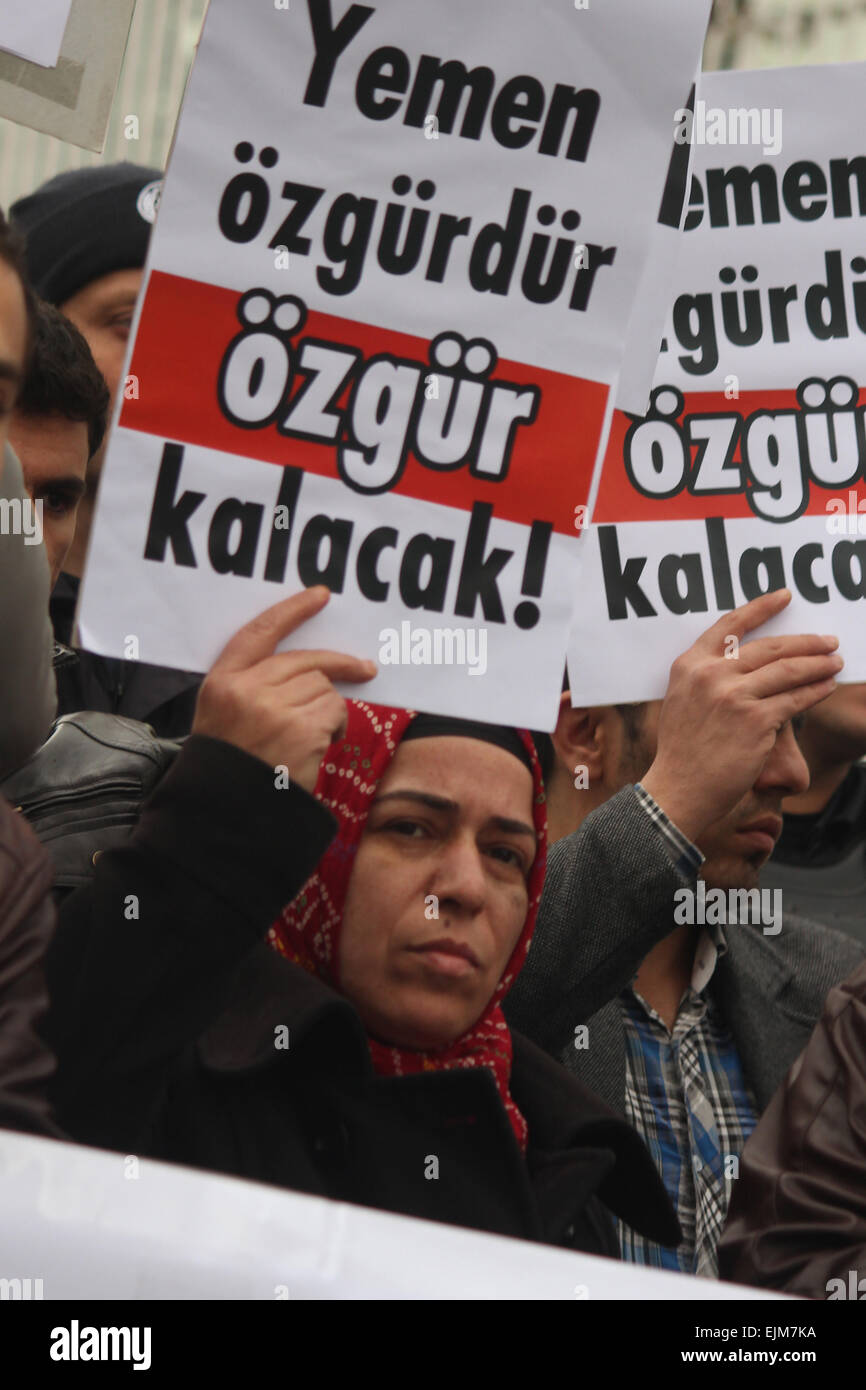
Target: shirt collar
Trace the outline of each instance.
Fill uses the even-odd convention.
[[[718,961],[727,953],[728,945],[721,925],[714,924],[701,927],[695,952],[691,981],[691,988],[697,994],[701,994],[707,987],[714,973]]]

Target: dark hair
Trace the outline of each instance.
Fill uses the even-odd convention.
[[[25,347],[24,369],[25,375],[30,367],[35,335],[36,298],[29,279],[27,271],[23,239],[15,229],[11,227],[1,208],[0,211],[0,260],[4,261],[19,278],[24,296],[27,325],[27,337]]]
[[[638,742],[648,701],[631,703],[618,704],[614,706],[624,725],[628,745],[632,746]]]
[[[71,421],[84,422],[88,426],[89,458],[93,457],[104,439],[110,395],[104,379],[95,363],[86,340],[73,323],[48,302],[38,300],[35,306],[35,329],[33,357],[16,408],[27,417],[59,415]]]

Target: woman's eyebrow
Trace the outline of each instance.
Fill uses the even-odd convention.
[[[409,789],[391,791],[378,797],[374,804],[380,804],[387,801],[396,799],[416,801],[432,809],[450,812],[458,810],[458,804],[451,800],[428,793]]]
[[[490,818],[490,824],[503,832],[526,835],[532,838],[534,843],[536,840],[536,833],[533,827],[526,823],[503,817],[495,816]]]
[[[432,809],[451,813],[460,809],[457,802],[430,793],[409,789],[391,791],[379,796],[374,804],[378,805],[393,799],[416,801]],[[526,823],[500,816],[491,816],[487,823],[505,833],[528,835],[535,843],[536,837],[534,828]]]

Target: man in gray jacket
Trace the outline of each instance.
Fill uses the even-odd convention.
[[[636,1127],[652,1151],[677,1210],[685,1239],[675,1251],[652,1244],[620,1222],[619,1239],[624,1259],[710,1276],[717,1274],[717,1248],[743,1145],[791,1063],[806,1044],[827,993],[862,957],[857,944],[835,932],[781,912],[779,894],[757,892],[758,872],[781,832],[781,798],[808,786],[808,773],[790,722],[832,686],[811,684],[808,655],[787,662],[797,689],[781,690],[784,644],[810,639],[762,639],[742,645],[737,661],[725,658],[725,638],[744,634],[785,605],[783,596],[770,594],[723,618],[674,664],[665,703],[572,710],[567,695],[554,737],[558,765],[549,790],[550,867],[531,956],[505,1006],[509,1022],[546,1048]]]

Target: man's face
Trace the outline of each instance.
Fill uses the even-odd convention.
[[[24,293],[18,274],[4,261],[0,259],[0,457],[2,457],[2,448],[9,436],[9,429],[13,408],[22,384],[27,338],[27,317]]]
[[[9,439],[21,463],[25,486],[33,502],[41,501],[43,536],[51,571],[52,587],[56,582],[74,536],[77,510],[85,489],[85,476],[89,454],[88,428],[86,422],[72,421],[60,415],[27,416],[15,411],[9,430]]]
[[[701,875],[710,888],[752,888],[757,886],[759,870],[770,856],[782,830],[782,802],[784,798],[807,790],[809,783],[809,772],[790,722],[777,733],[775,744],[751,789],[726,816],[711,825],[700,838],[698,846],[706,858]],[[618,780],[620,787],[639,780],[646,774],[655,756],[661,700],[645,705],[633,738],[620,717],[621,737]],[[731,757],[737,757],[737,749],[731,749]]]
[[[537,850],[533,821],[533,786],[530,772],[513,754],[483,741],[451,736],[414,740],[400,745],[380,784],[359,845],[344,910],[339,955],[339,988],[354,1004],[371,1035],[384,1042],[420,1050],[449,1045],[469,1029],[483,1013],[519,940],[528,909],[527,879]]]
[[[96,279],[58,307],[78,328],[87,341],[96,364],[103,376],[110,391],[112,408],[118,391],[122,389],[124,360],[134,311],[143,276],[141,268],[114,272]],[[91,464],[91,475],[95,477],[101,466],[101,449]]]

